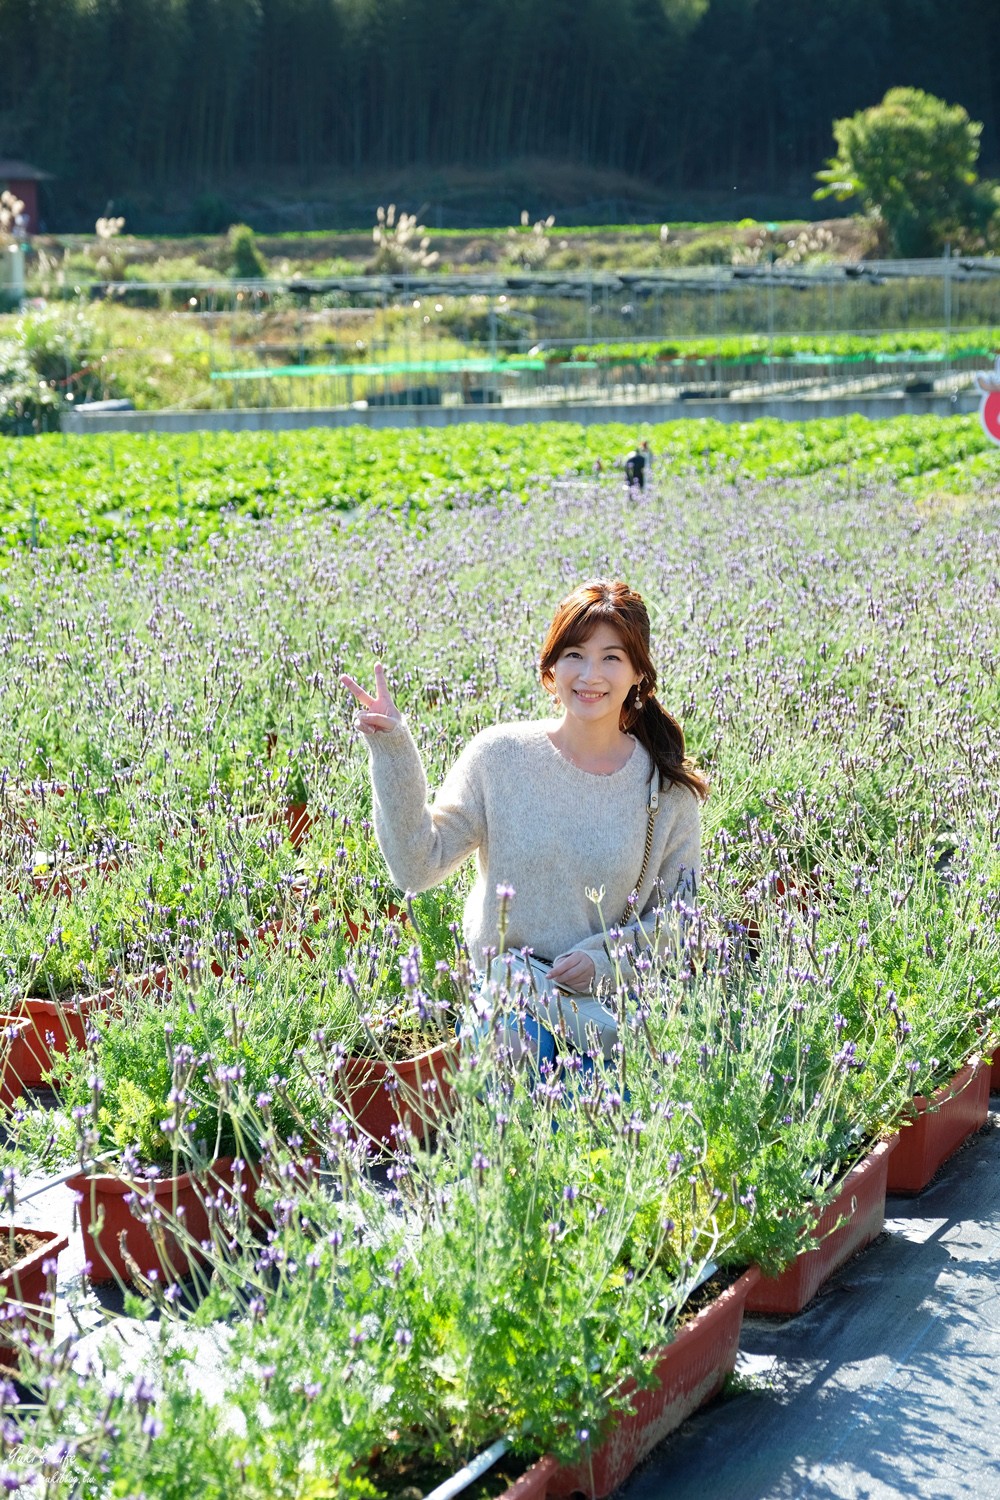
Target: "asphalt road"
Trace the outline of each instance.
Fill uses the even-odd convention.
[[[746,1318],[734,1391],[711,1404],[660,1445],[621,1491],[617,1500],[1000,1500],[1000,1119],[995,1098],[988,1124],[915,1199],[888,1198],[885,1234],[838,1273],[803,1313],[787,1321]]]

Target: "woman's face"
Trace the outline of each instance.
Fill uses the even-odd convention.
[[[581,643],[563,649],[553,668],[550,689],[563,704],[567,717],[578,720],[582,724],[618,724],[622,706],[628,693],[640,680],[640,675],[633,666],[619,634],[611,625],[600,625]]]

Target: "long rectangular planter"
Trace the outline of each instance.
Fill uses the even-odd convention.
[[[746,1312],[787,1316],[797,1314],[808,1304],[831,1275],[880,1234],[884,1225],[888,1170],[891,1156],[898,1143],[898,1134],[881,1142],[847,1173],[837,1194],[820,1213],[811,1231],[818,1243],[798,1255],[794,1261],[775,1277],[762,1276],[748,1294]]]
[[[155,1179],[129,1179],[111,1174],[77,1174],[67,1180],[67,1186],[77,1194],[79,1217],[87,1263],[86,1274],[93,1284],[115,1281],[133,1282],[133,1262],[143,1276],[154,1272],[162,1285],[173,1283],[189,1274],[195,1261],[202,1259],[197,1248],[212,1235],[207,1201],[219,1194],[233,1202],[235,1193],[233,1158],[220,1158],[203,1177],[187,1172]],[[249,1204],[252,1209],[255,1181],[246,1167],[241,1179],[241,1196],[249,1195]],[[184,1224],[183,1240],[168,1227],[170,1219]],[[143,1219],[150,1217],[157,1226],[156,1232]]]
[[[68,1239],[54,1232],[27,1228],[14,1228],[14,1235],[31,1235],[39,1242],[36,1247],[0,1273],[0,1367],[13,1367],[17,1360],[16,1340],[19,1330],[26,1329],[34,1339],[50,1339],[53,1331],[56,1275],[54,1265],[60,1252],[68,1247]],[[0,1232],[5,1235],[11,1232],[4,1228]]]
[[[659,1352],[655,1368],[655,1385],[634,1393],[634,1413],[622,1417],[590,1459],[560,1467],[552,1457],[540,1460],[507,1490],[501,1500],[558,1500],[576,1494],[601,1500],[620,1486],[649,1452],[692,1413],[718,1393],[735,1366],[745,1301],[761,1273],[753,1266],[717,1298],[680,1328],[675,1338]]]
[[[887,1184],[888,1193],[915,1194],[924,1188],[938,1169],[971,1136],[984,1126],[988,1116],[990,1081],[990,1063],[986,1060],[973,1059],[929,1099],[918,1095],[913,1101],[913,1116],[899,1127],[900,1142],[890,1161]]]

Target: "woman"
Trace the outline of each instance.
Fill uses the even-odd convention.
[[[533,976],[548,975],[544,1005],[560,994],[559,1013],[569,1038],[585,1050],[595,1024],[606,1056],[616,1040],[615,1017],[596,998],[633,977],[632,960],[652,943],[651,911],[679,891],[694,892],[700,869],[700,804],[708,784],[685,758],[683,731],[655,698],[656,673],[649,654],[650,622],[641,596],[622,583],[597,580],[580,585],[560,603],[541,649],[539,675],[562,715],[538,722],[500,724],[478,734],[461,753],[431,804],[419,752],[387,687],[384,668],[376,664],[374,696],[346,676],[340,680],[360,704],[356,723],[370,746],[376,835],[394,881],[408,891],[421,891],[441,882],[475,852],[478,875],[466,903],[463,927],[473,965],[486,972],[501,940],[515,953],[531,950]],[[531,1038],[545,1054],[552,1039],[541,1031]],[[607,933],[620,927],[621,936],[609,942]]]

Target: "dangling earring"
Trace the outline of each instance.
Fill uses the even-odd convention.
[[[636,710],[641,710],[643,705],[642,692],[641,694],[642,681],[635,686],[635,701],[634,705]]]

